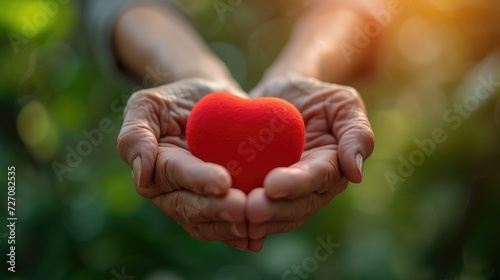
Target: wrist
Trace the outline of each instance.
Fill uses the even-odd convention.
[[[314,11],[308,14],[297,23],[285,48],[265,75],[264,79],[272,79],[276,77],[282,77],[296,74],[313,78],[326,82],[345,83],[349,80],[359,67],[362,61],[365,61],[366,55],[372,46],[368,47],[359,54],[347,56],[341,47],[346,44],[355,45],[352,41],[354,37],[352,33],[352,27],[362,26],[367,19],[361,12],[344,7],[339,7],[335,5],[328,9]]]
[[[205,53],[197,52],[192,54],[190,59],[186,59],[184,63],[177,63],[175,68],[170,66],[170,58],[167,53],[163,51],[161,54],[158,54],[158,61],[160,61],[160,68],[170,70],[167,74],[168,79],[161,81],[165,84],[188,79],[201,81],[205,83],[209,83],[216,86],[220,91],[224,90],[230,93],[243,93],[237,82],[232,77],[225,64],[223,63],[216,57],[210,53]],[[166,60],[162,58],[166,56]]]
[[[260,83],[258,84],[266,84],[271,83],[282,80],[287,79],[299,77],[307,77],[319,79],[319,71],[315,65],[308,65],[308,67],[298,67],[292,62],[286,64],[286,60],[281,60],[273,64],[270,68],[265,71]]]
[[[233,81],[225,65],[219,60],[210,51],[186,20],[175,11],[170,9],[160,9],[154,6],[146,5],[134,5],[122,13],[115,24],[113,31],[113,42],[117,59],[125,70],[142,80],[145,85],[153,86],[170,83],[181,80],[196,78],[226,84],[233,88],[238,88],[237,83]]]
[[[303,92],[301,91],[297,91],[298,88],[303,88],[304,85],[311,85],[316,84],[321,81],[316,78],[297,72],[293,72],[284,72],[277,75],[270,75],[263,79],[259,83],[251,92],[251,97],[264,97],[266,96],[282,98],[289,101],[293,100],[296,96],[296,92]]]

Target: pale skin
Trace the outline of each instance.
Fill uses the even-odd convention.
[[[288,43],[281,54],[266,72],[261,82],[247,96],[231,76],[224,64],[209,51],[199,36],[186,21],[175,12],[144,5],[134,6],[125,11],[115,24],[113,38],[116,54],[125,69],[139,77],[146,75],[146,67],[159,65],[162,71],[170,73],[163,86],[139,91],[130,98],[124,113],[124,122],[118,138],[118,149],[122,157],[132,168],[134,183],[139,194],[149,199],[167,215],[179,223],[196,239],[208,241],[218,240],[241,250],[260,251],[267,235],[287,232],[300,226],[347,187],[348,182],[359,183],[362,179],[362,167],[364,160],[370,156],[374,146],[374,138],[361,97],[354,89],[329,82],[342,83],[351,78],[365,61],[370,50],[354,55],[349,63],[338,47],[340,42],[352,42],[353,38],[350,31],[355,26],[361,26],[368,18],[357,9],[324,1],[313,1],[310,8],[297,22]],[[306,127],[306,140],[304,153],[299,162],[289,167],[272,170],[265,179],[263,187],[255,189],[247,195],[235,188],[231,188],[231,179],[228,171],[222,166],[205,162],[191,155],[183,135],[187,119],[192,108],[201,97],[213,91],[226,91],[247,98],[266,96],[274,96],[286,99],[296,106],[302,114]]]

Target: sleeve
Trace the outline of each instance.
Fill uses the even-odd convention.
[[[112,41],[112,33],[114,24],[119,16],[128,8],[134,5],[147,4],[155,5],[162,9],[176,9],[183,13],[180,5],[174,0],[88,0],[83,3],[82,23],[87,44],[91,50],[99,67],[105,75],[110,75],[114,78],[118,78],[129,79],[130,77],[125,74],[118,64],[113,50]]]

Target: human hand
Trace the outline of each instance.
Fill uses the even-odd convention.
[[[247,249],[248,243],[245,215],[246,195],[241,191],[231,187],[231,178],[227,170],[221,166],[203,161],[193,156],[189,151],[185,136],[185,128],[188,116],[196,102],[206,94],[216,91],[226,91],[245,96],[239,88],[201,79],[188,79],[160,87],[141,90],[131,95],[124,112],[124,122],[118,137],[117,147],[121,156],[132,168],[132,173],[137,192],[143,197],[148,198],[168,216],[177,222],[196,239],[205,241],[218,240],[238,249]]]
[[[299,76],[291,76],[283,78],[268,80],[251,92],[251,97],[273,96],[288,100],[298,108],[305,122],[305,147],[300,161],[286,168],[276,168],[267,175],[262,188],[255,189],[248,194],[247,203],[248,234],[250,239],[249,249],[253,251],[260,250],[266,237],[271,234],[286,232],[301,226],[316,212],[347,187],[349,181],[356,183],[361,182],[363,161],[372,153],[374,146],[374,136],[366,115],[364,103],[356,90],[345,86],[322,82],[316,79]]]

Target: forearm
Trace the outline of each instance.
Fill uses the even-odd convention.
[[[143,5],[141,6],[132,6],[121,15],[115,24],[113,31],[113,44],[116,57],[125,69],[140,78],[144,77],[153,69],[159,68],[161,72],[166,74],[161,75],[162,83],[166,83],[188,78],[201,78],[219,82],[224,82],[236,86],[225,65],[212,54],[195,31],[186,20],[173,11]]]
[[[368,60],[371,55],[374,43],[361,48],[356,44],[354,31],[356,27],[363,28],[369,19],[364,13],[350,7],[331,5],[326,7],[316,7],[307,11],[295,25],[288,43],[276,60],[266,73],[265,80],[286,76],[290,74],[300,74],[329,82],[343,83],[351,78]],[[356,48],[356,52],[351,52],[351,46]]]

